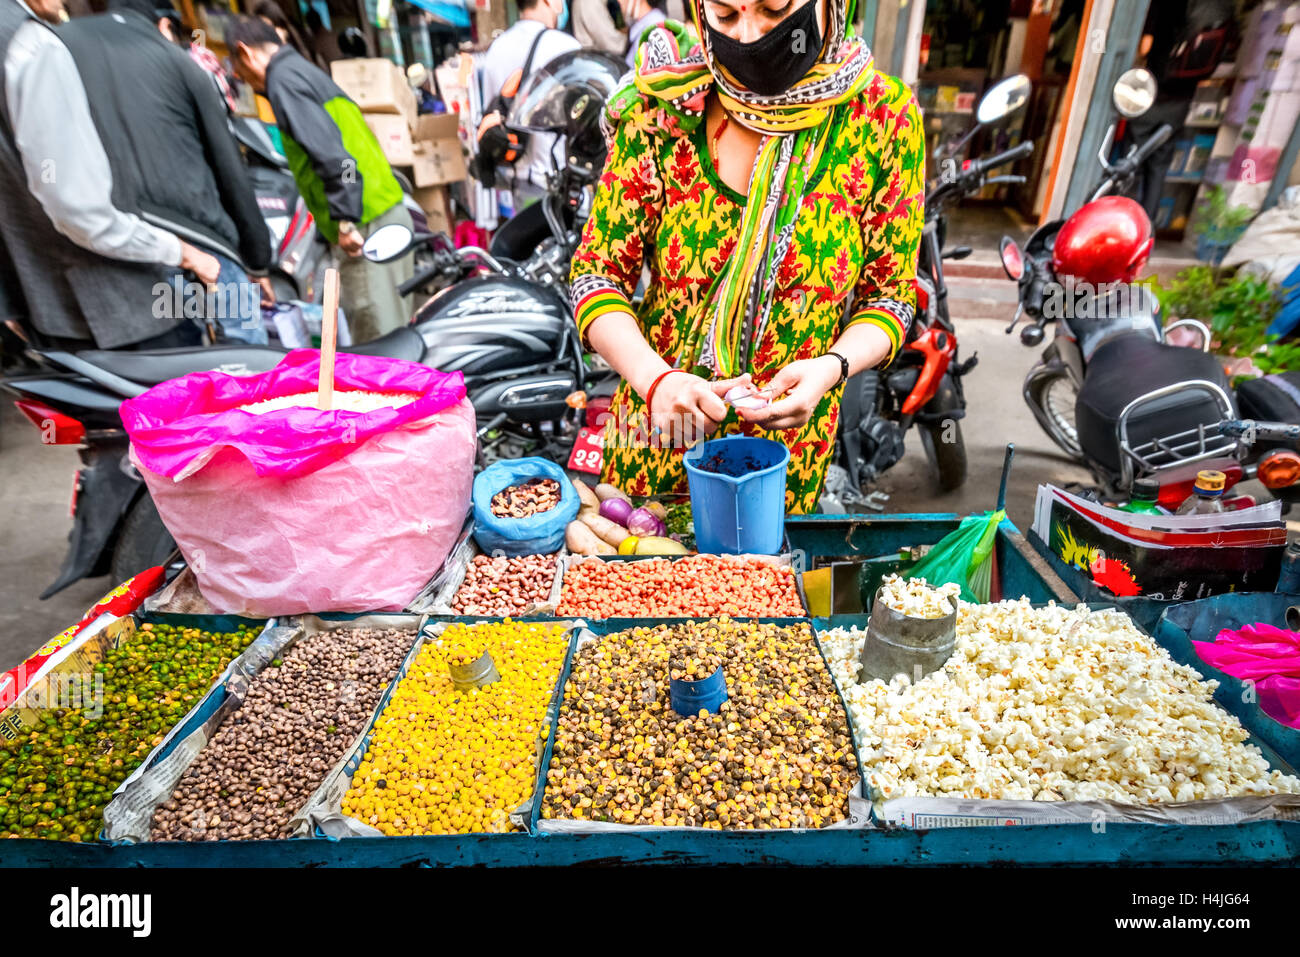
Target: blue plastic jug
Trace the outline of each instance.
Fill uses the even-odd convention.
[[[784,539],[786,472],[790,452],[785,446],[769,439],[735,436],[706,441],[689,450],[683,458],[688,479],[697,548],[702,553],[751,554],[778,554]]]

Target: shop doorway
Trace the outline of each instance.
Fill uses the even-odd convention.
[[[974,121],[974,108],[983,92],[999,79],[1021,72],[1029,76],[1035,87],[1027,108],[1003,126],[976,134],[960,159],[989,154],[1031,139],[1037,146],[1033,155],[1008,171],[1027,177],[1025,185],[990,187],[955,211],[949,226],[961,243],[973,246],[978,254],[996,251],[998,240],[1006,233],[1024,238],[1039,221],[1051,177],[1049,159],[1068,112],[1066,92],[1091,0],[927,0],[922,37],[917,92],[926,119],[928,154],[932,156],[938,144],[963,134]]]

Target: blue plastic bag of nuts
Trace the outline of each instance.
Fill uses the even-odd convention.
[[[561,466],[546,459],[531,457],[522,459],[498,461],[485,469],[476,477],[473,485],[474,537],[483,553],[513,556],[556,553],[563,546],[566,526],[576,518],[580,504],[576,490]]]

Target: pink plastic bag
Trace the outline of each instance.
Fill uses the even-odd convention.
[[[1254,682],[1261,710],[1276,720],[1291,727],[1300,728],[1300,634],[1260,622],[1235,631],[1226,628],[1218,634],[1214,642],[1192,642],[1200,658],[1208,664],[1233,677]]]
[[[195,574],[201,592],[216,611],[261,616],[331,611],[393,611],[403,609],[438,571],[457,538],[470,506],[476,422],[461,373],[445,373],[400,360],[339,353],[335,369],[335,390],[419,394],[409,405],[364,413],[298,407],[254,415],[238,407],[267,399],[316,390],[320,356],[316,350],[295,350],[270,372],[249,377],[204,371],[168,381],[123,404],[121,414],[131,441],[131,459],[143,476],[161,516]]]

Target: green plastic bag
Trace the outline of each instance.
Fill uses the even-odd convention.
[[[1005,509],[994,512],[968,516],[961,521],[958,528],[935,544],[923,558],[903,575],[907,578],[923,578],[932,586],[955,583],[961,586],[961,600],[984,603],[989,601],[992,569],[991,559],[998,525],[1005,516]]]

